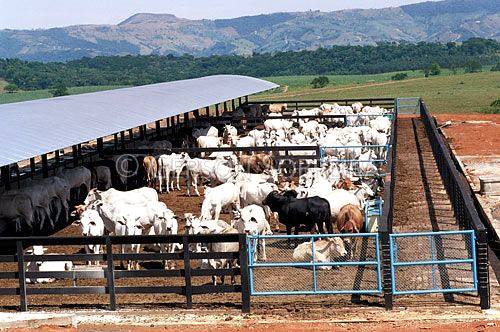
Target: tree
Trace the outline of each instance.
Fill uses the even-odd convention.
[[[492,67],[491,71],[500,71],[500,62],[499,62],[497,63],[496,64],[496,65]]]
[[[320,88],[324,88],[325,87],[330,83],[328,77],[324,76],[321,76],[314,78],[311,84],[314,89]]]
[[[403,80],[407,78],[408,78],[408,77],[407,73],[398,73],[394,75],[391,78],[391,79],[396,81]]]
[[[433,63],[429,68],[429,75],[432,76],[437,76],[441,74],[441,68],[438,63]]]
[[[465,72],[468,73],[472,73],[479,72],[482,70],[482,66],[478,61],[474,60],[469,60],[465,65]]]
[[[3,89],[9,93],[13,93],[17,91],[18,90],[19,90],[18,86],[15,84],[11,84],[13,83],[6,85]]]
[[[62,84],[58,84],[55,88],[50,90],[49,92],[54,96],[52,97],[58,97],[62,96],[69,95],[69,93],[66,87]]]

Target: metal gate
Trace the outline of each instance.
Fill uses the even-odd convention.
[[[420,111],[420,99],[415,97],[411,98],[396,98],[395,106],[398,114],[418,114]]]
[[[290,235],[251,236],[247,238],[249,250],[249,266],[250,294],[254,296],[285,295],[353,294],[372,294],[381,293],[382,289],[378,234],[374,234]],[[265,261],[261,251],[256,249],[265,242],[266,253],[267,259]],[[353,243],[345,246],[344,242]]]
[[[398,295],[410,294],[474,292],[478,290],[477,283],[475,236],[474,230],[467,231],[453,231],[420,233],[390,234],[391,269],[393,294]]]

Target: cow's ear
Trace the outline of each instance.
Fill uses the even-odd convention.
[[[122,225],[126,225],[126,221],[124,220],[119,220],[121,219],[117,220],[118,223]]]

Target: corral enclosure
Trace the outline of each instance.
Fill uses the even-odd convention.
[[[121,242],[143,241],[139,238],[119,239],[104,237],[98,240],[108,250],[94,258],[103,261],[104,269],[60,272],[59,277],[69,278],[49,285],[26,286],[22,259],[37,261],[22,253],[23,249],[33,244],[55,244],[50,252],[74,256],[58,257],[64,260],[85,261],[93,257],[78,254],[84,242],[74,239],[75,246],[68,247],[71,242],[38,238],[13,240],[11,249],[17,241],[17,255],[2,255],[6,273],[3,277],[1,293],[9,296],[4,303],[7,307],[16,305],[20,293],[22,307],[26,308],[25,296],[29,295],[29,304],[41,305],[110,303],[111,307],[135,303],[182,303],[185,297],[190,308],[193,294],[195,306],[219,306],[227,301],[243,301],[243,310],[249,310],[250,297],[255,308],[270,308],[284,301],[279,295],[295,295],[287,301],[303,303],[319,303],[337,306],[353,305],[362,296],[368,298],[368,304],[392,307],[393,297],[405,303],[419,303],[420,298],[440,302],[443,293],[446,301],[458,300],[472,304],[480,302],[476,296],[460,295],[455,293],[479,293],[481,308],[489,307],[487,254],[484,230],[459,175],[448,160],[447,151],[424,104],[417,100],[414,106],[418,116],[398,118],[398,104],[392,97],[360,100],[328,100],[287,103],[289,110],[310,109],[326,102],[349,106],[355,102],[392,109],[387,115],[392,121],[391,132],[376,174],[356,174],[370,179],[377,178],[383,182],[383,189],[374,197],[383,200],[383,207],[375,214],[378,218],[378,231],[357,235],[357,250],[347,259],[318,263],[315,258],[299,261],[293,258],[294,247],[309,241],[314,245],[316,238],[303,234],[301,239],[273,235],[267,238],[268,261],[254,260],[255,241],[263,238],[258,236],[240,242],[239,252],[218,254],[240,259],[240,267],[218,271],[197,269],[195,259],[210,258],[210,254],[202,255],[187,250],[173,254],[142,253],[134,256],[119,254],[115,245]],[[268,116],[235,116],[236,106],[255,105],[246,98],[231,102],[159,121],[153,126],[142,126],[84,146],[78,145],[72,151],[72,159],[65,164],[61,155],[53,155],[54,168],[89,162],[98,164],[101,157],[128,154],[187,152],[194,156],[200,153],[228,151],[235,152],[270,151],[275,157],[275,166],[281,166],[289,181],[294,179],[288,173],[291,164],[302,171],[325,164],[329,146],[234,147],[205,149],[180,147],[183,138],[195,128],[205,128],[208,124],[221,127],[229,122],[237,127],[240,134],[262,125]],[[183,191],[191,184],[183,179],[181,183],[182,191],[159,195],[161,200],[178,215],[188,212],[198,213],[203,198],[186,196]],[[361,116],[347,115],[302,115],[283,113],[282,119],[298,121],[313,118],[331,127],[344,127]],[[172,140],[173,148],[160,150],[138,148],[137,139],[155,138]],[[236,285],[208,286],[212,274],[243,275]],[[114,271],[119,260],[127,258],[146,261],[138,271]],[[163,241],[203,241],[186,237],[144,237],[144,242],[155,243]],[[163,270],[158,261],[164,259],[178,259],[177,270]],[[69,226],[56,235],[79,235],[76,226]],[[41,158],[43,166],[41,172],[48,176],[50,159]],[[85,294],[90,293],[102,294],[55,297],[51,293]],[[359,166],[363,161],[348,158],[340,161]],[[237,292],[243,295],[219,295],[223,292]],[[223,213],[221,219],[230,221],[230,214]],[[10,169],[3,179],[10,182]],[[347,145],[340,150],[359,148]],[[134,180],[130,185],[137,186],[141,182]],[[213,236],[205,241],[216,241],[217,236]],[[172,293],[183,296],[163,295],[159,293]],[[417,295],[434,292],[439,295]],[[185,232],[181,222],[179,232]],[[129,293],[143,293],[139,297]],[[33,274],[32,277],[50,276]]]

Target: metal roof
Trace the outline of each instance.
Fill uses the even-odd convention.
[[[158,120],[237,98],[265,91],[278,87],[276,84],[251,77],[234,75],[218,75],[199,78],[84,94],[0,105],[0,166],[3,166],[70,146],[109,135]]]

